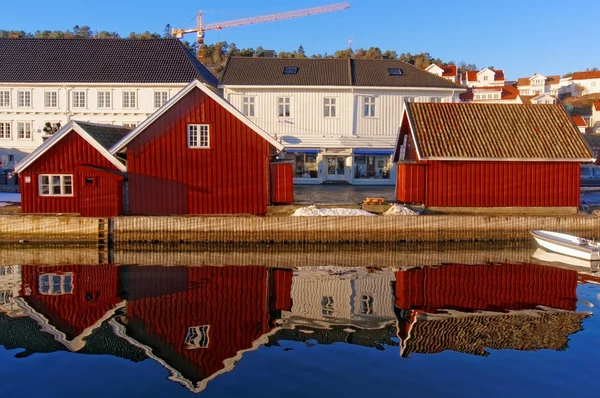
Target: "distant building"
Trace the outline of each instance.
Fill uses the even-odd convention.
[[[444,78],[454,83],[460,83],[459,78],[458,70],[456,65],[442,65],[432,64],[426,68],[425,67],[425,71],[429,72],[436,75]]]
[[[587,124],[583,117],[581,116],[572,116],[572,119],[575,124],[581,133],[585,133],[586,132]]]
[[[600,93],[600,71],[586,71],[584,72],[575,72],[571,77],[575,92],[581,95]]]
[[[503,70],[495,70],[488,68],[486,68],[480,71],[468,71],[464,72],[461,76],[461,81],[463,86],[470,87],[477,87],[500,86],[505,86],[505,78]]]
[[[522,103],[517,88],[509,85],[502,86],[496,86],[478,87],[468,88],[466,92],[461,94],[460,98],[462,102],[493,103],[516,103],[514,104]]]
[[[600,130],[600,101],[596,101],[592,106],[592,115],[590,121],[590,127],[594,130],[592,131],[596,132]]]
[[[563,89],[571,84],[570,79],[561,79],[559,75],[551,76],[545,76],[537,73],[531,77],[519,78],[517,82],[517,87],[521,95],[528,96],[537,96],[543,94],[547,94],[552,96],[556,96],[563,93]]]

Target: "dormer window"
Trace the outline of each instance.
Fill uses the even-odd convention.
[[[401,76],[402,74],[402,70],[398,68],[388,68],[389,75],[392,76]]]
[[[283,74],[297,74],[299,68],[297,67],[284,67]]]
[[[488,76],[483,76],[483,80],[486,81],[488,80]]]

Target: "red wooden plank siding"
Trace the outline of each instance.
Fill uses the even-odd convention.
[[[416,164],[398,164],[396,198],[398,202],[407,203],[424,203],[425,199],[425,164]]]
[[[64,333],[70,340],[81,334],[84,330],[93,325],[123,300],[118,297],[118,267],[111,265],[97,265],[39,266],[24,265],[22,269],[22,289],[20,293],[33,309],[47,318],[51,324]],[[72,284],[73,290],[71,294],[53,295],[41,294],[39,290],[39,276],[49,273],[54,274],[72,273]]]
[[[273,163],[271,166],[271,181],[270,190],[273,204],[293,204],[294,190],[293,182],[294,174],[293,165],[290,163]]]
[[[110,173],[83,167],[79,169],[77,177],[78,181],[81,209],[81,215],[85,217],[114,217],[123,214],[123,177],[112,175]],[[86,178],[91,178],[91,184],[86,184]]]
[[[286,269],[276,269],[272,271],[272,273],[271,303],[271,308],[275,310],[280,310],[291,311],[292,304],[291,293],[292,280],[293,274],[292,270]]]
[[[230,214],[234,213],[265,214],[270,199],[268,193],[269,170],[264,166],[270,154],[271,148],[270,144],[199,89],[194,89],[151,125],[128,145],[128,170],[131,214],[142,215],[197,214]],[[210,149],[188,149],[187,144],[187,124],[210,124]]]
[[[87,201],[82,202],[80,195],[81,179],[78,175],[78,168],[82,165],[91,165],[117,171],[116,167],[78,134],[72,131],[49,149],[32,164],[20,173],[21,183],[22,209],[23,213],[79,213],[83,215],[105,216],[106,217],[120,214],[115,212],[122,204],[122,196],[109,196],[105,191],[97,190],[98,197],[93,196],[94,192],[88,192]],[[73,196],[65,197],[39,196],[38,179],[38,174],[73,174]],[[94,176],[102,187],[117,195],[118,187],[114,179],[99,174]],[[31,183],[25,183],[25,177],[30,177]],[[92,207],[88,208],[86,203],[90,203]]]
[[[574,271],[534,264],[504,264],[500,265],[445,265],[439,268],[419,268],[396,272],[395,306],[402,309],[422,309],[428,311],[435,311],[439,309],[454,309],[466,311],[487,310],[496,311],[530,309],[539,305],[566,310],[575,310],[577,299],[576,293],[578,274]]]
[[[426,168],[425,184],[426,188],[425,205],[432,207],[559,207],[565,206],[574,207],[579,205],[580,186],[579,164],[570,162],[489,162],[467,161],[431,161]],[[399,164],[398,187],[402,186],[400,168],[406,165]],[[398,189],[399,195],[402,189]]]

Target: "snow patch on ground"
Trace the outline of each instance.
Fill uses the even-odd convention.
[[[11,205],[22,202],[21,201],[21,194],[19,193],[0,193],[0,207]]]
[[[398,204],[393,204],[390,208],[389,210],[382,214],[385,216],[410,216],[419,215],[419,213],[408,208],[408,207]]]
[[[357,209],[333,208],[318,208],[313,205],[306,207],[297,209],[291,216],[374,216],[374,214],[368,212],[363,210]]]

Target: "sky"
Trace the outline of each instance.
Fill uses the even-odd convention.
[[[429,0],[347,0],[352,8],[342,11],[287,20],[206,32],[206,44],[224,40],[241,48],[260,46],[278,51],[293,51],[301,44],[307,53],[333,54],[337,50],[347,48],[351,37],[353,49],[374,47],[412,53],[429,52],[433,57],[448,61],[473,63],[480,68],[491,66],[504,70],[508,81],[538,73],[546,75],[556,75],[600,66],[600,41],[597,36],[600,17],[600,1],[584,0],[573,6],[568,1],[548,0],[514,0],[494,1],[472,0],[447,1]],[[69,30],[75,25],[89,25],[95,30],[115,31],[126,37],[131,32],[163,32],[166,24],[184,28],[194,27],[197,10],[204,10],[204,23],[209,23],[295,10],[337,3],[344,0],[302,0],[285,2],[280,0],[180,0],[176,1],[152,0],[76,0],[30,0],[26,1],[3,1],[0,10],[0,30]],[[186,40],[195,41],[195,35],[185,35]]]

